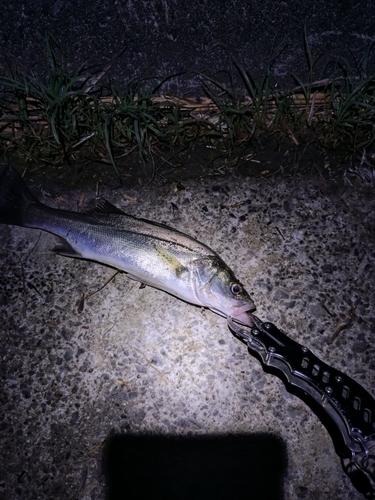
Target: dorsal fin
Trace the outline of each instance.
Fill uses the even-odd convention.
[[[126,215],[125,212],[124,212],[117,207],[110,203],[110,202],[103,198],[99,198],[94,208],[89,211],[89,213],[98,213],[115,214]]]

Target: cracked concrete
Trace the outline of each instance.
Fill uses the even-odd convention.
[[[281,441],[287,455],[282,470],[282,485],[278,498],[289,500],[302,498],[353,500],[362,498],[345,475],[326,429],[302,401],[287,392],[280,379],[264,372],[259,362],[248,354],[246,347],[229,333],[225,319],[148,287],[143,289],[120,273],[98,292],[116,271],[95,263],[65,258],[51,253],[56,238],[36,230],[0,226],[0,302],[1,401],[0,498],[110,499],[103,460],[107,442],[115,436],[174,436],[187,437],[270,435]],[[375,199],[373,186],[360,185],[355,188],[314,179],[284,179],[275,184],[250,178],[219,178],[185,182],[185,190],[149,187],[102,192],[103,196],[129,213],[168,224],[195,237],[217,251],[245,285],[257,305],[257,315],[274,323],[300,343],[307,346],[321,359],[352,377],[374,394],[375,370],[375,295],[374,284],[375,248]],[[83,191],[60,192],[57,185],[54,197],[45,192],[43,203],[66,209],[75,209]],[[329,343],[339,321],[347,322],[354,307],[357,320]],[[93,294],[79,307],[82,294]],[[243,463],[238,467],[238,478],[244,476]],[[249,480],[247,498],[254,498]],[[86,192],[86,200],[95,194]]]

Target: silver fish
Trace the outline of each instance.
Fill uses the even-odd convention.
[[[190,303],[205,307],[225,317],[229,316],[247,325],[253,325],[250,313],[255,307],[247,292],[218,254],[192,237],[167,226],[128,215],[104,200],[99,203],[94,212],[82,213],[53,209],[39,202],[30,191],[20,175],[13,167],[9,166],[2,171],[0,178],[0,223],[44,230],[61,238],[62,244],[53,250],[64,256],[93,260],[113,267],[126,272],[130,278],[167,292]]]

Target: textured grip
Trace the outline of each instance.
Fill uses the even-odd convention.
[[[303,379],[321,393],[321,401],[323,405],[328,396],[331,402],[344,417],[351,432],[359,432],[364,440],[375,438],[375,400],[363,387],[351,378],[320,360],[305,347],[292,340],[271,323],[264,323],[264,331],[259,329],[262,342],[268,353],[274,351],[272,357],[278,356],[287,364],[294,375]],[[272,364],[272,360],[268,354],[268,364]]]
[[[366,442],[371,448],[375,443],[375,400],[363,387],[348,376],[321,361],[308,349],[293,340],[271,323],[263,323],[255,317],[256,326],[251,328],[240,325],[228,319],[229,326],[236,335],[247,341],[248,349],[260,358],[265,368],[272,367],[276,371],[281,372],[286,383],[303,390],[306,395],[305,400],[312,399],[335,421],[340,430],[348,449],[352,452],[359,452],[367,449]]]
[[[341,457],[344,471],[351,479],[354,486],[369,500],[375,500],[375,400],[363,387],[348,376],[321,361],[305,347],[297,343],[271,323],[263,323],[254,315],[255,327],[242,326],[228,317],[228,324],[233,333],[247,343],[249,351],[261,360],[265,371],[271,371],[283,378],[288,390],[303,399],[319,417],[330,433],[338,453]]]

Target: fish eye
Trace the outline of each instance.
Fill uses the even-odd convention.
[[[238,295],[242,290],[242,286],[240,284],[236,283],[232,283],[230,287],[231,288],[231,292],[235,295]]]

